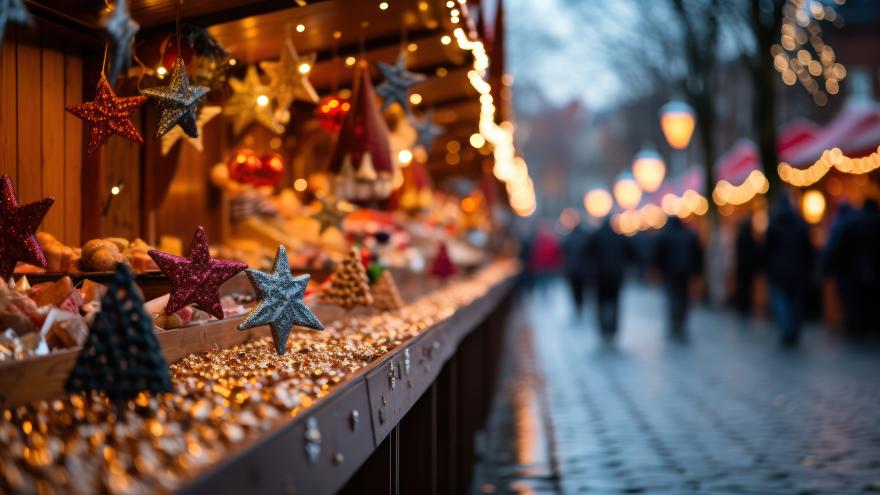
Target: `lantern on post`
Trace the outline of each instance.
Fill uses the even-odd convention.
[[[618,177],[614,185],[612,190],[614,198],[619,206],[625,210],[632,209],[638,206],[641,200],[643,192],[633,177],[631,173],[627,172],[623,172]]]
[[[667,141],[671,147],[679,150],[687,148],[693,134],[695,127],[695,115],[692,107],[685,102],[673,100],[661,107],[660,116],[661,128]]]
[[[665,177],[666,171],[666,166],[660,154],[651,147],[644,147],[635,157],[632,166],[632,172],[635,179],[641,189],[648,193],[652,193],[659,189]]]

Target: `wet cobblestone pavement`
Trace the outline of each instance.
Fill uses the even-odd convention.
[[[851,344],[817,325],[808,326],[799,349],[780,349],[771,325],[759,320],[745,322],[733,315],[695,308],[690,320],[690,339],[686,345],[665,338],[663,295],[654,287],[630,286],[625,290],[619,339],[614,347],[602,344],[596,333],[593,307],[588,306],[583,317],[576,318],[564,287],[560,282],[524,300],[521,314],[513,318],[508,351],[518,358],[507,361],[484,447],[484,461],[477,469],[474,493],[827,494],[880,493],[880,347]]]

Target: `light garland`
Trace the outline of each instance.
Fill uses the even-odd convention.
[[[712,194],[713,201],[720,206],[727,205],[727,204],[736,206],[744,204],[750,201],[757,195],[766,193],[769,189],[769,182],[764,174],[759,170],[753,170],[743,182],[739,185],[734,185],[728,181],[723,179],[717,182]]]
[[[880,146],[876,151],[865,157],[853,158],[845,156],[839,148],[824,151],[818,160],[805,169],[798,169],[785,162],[781,162],[777,168],[778,175],[784,182],[797,187],[808,187],[821,180],[833,167],[845,174],[858,175],[868,173],[880,168]]]
[[[489,59],[482,41],[470,38],[462,27],[456,27],[453,32],[453,37],[460,49],[470,52],[473,57],[473,68],[466,74],[472,86],[478,93],[481,106],[479,122],[479,133],[493,148],[493,157],[495,162],[493,173],[497,179],[505,183],[509,203],[516,214],[523,217],[531,215],[537,207],[533,180],[529,176],[527,164],[522,158],[516,156],[514,144],[514,125],[506,121],[497,125],[495,121],[496,109],[491,92],[491,86],[485,79],[489,65]],[[450,10],[450,21],[454,24],[459,24],[462,13],[466,13],[464,2],[460,1],[460,8],[448,1],[447,6]],[[451,40],[445,34],[441,39],[442,44],[449,44]]]
[[[837,24],[843,21],[832,6],[825,6],[820,2],[812,0],[788,0],[783,8],[780,42],[771,46],[771,53],[774,58],[774,66],[781,75],[783,82],[787,85],[793,85],[799,81],[811,96],[816,104],[820,106],[827,104],[828,96],[839,93],[840,82],[846,75],[845,67],[837,62],[833,48],[824,42],[819,22],[825,20]],[[824,88],[819,84],[820,76],[824,81]],[[840,0],[837,4],[841,4],[846,0]]]

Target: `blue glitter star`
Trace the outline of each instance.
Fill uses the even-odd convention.
[[[431,151],[435,138],[442,136],[446,129],[434,123],[434,114],[433,109],[427,110],[421,120],[411,117],[410,118],[411,123],[417,132],[416,144],[423,146],[427,152]]]
[[[101,22],[110,42],[112,50],[110,72],[108,78],[109,84],[114,85],[119,74],[130,67],[132,43],[134,37],[139,29],[139,25],[130,16],[127,0],[117,0],[115,8],[103,16]]]
[[[195,138],[199,136],[197,121],[198,107],[201,101],[209,91],[209,88],[200,86],[191,86],[188,77],[183,59],[179,57],[175,60],[169,85],[145,89],[140,92],[152,99],[157,105],[161,112],[154,135],[157,139],[169,131],[176,125],[180,125],[186,135]]]
[[[392,65],[381,62],[377,62],[377,66],[384,79],[382,83],[376,87],[376,93],[383,97],[383,111],[387,109],[393,103],[399,103],[407,113],[411,112],[408,96],[408,92],[411,87],[426,80],[426,75],[411,72],[406,69],[406,52],[401,52],[395,64]]]
[[[310,275],[303,275],[294,277],[291,273],[286,248],[280,244],[273,265],[272,275],[257,270],[247,269],[246,273],[257,293],[259,302],[248,314],[238,328],[244,330],[264,325],[270,326],[277,353],[281,355],[285,354],[287,341],[291,330],[294,325],[323,331],[324,326],[302,301]]]
[[[32,23],[31,19],[25,6],[23,0],[0,0],[0,41],[2,43],[5,27],[8,22],[14,22],[25,25],[31,25]]]

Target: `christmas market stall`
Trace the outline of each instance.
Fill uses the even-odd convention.
[[[477,435],[487,416],[513,284],[520,268],[504,232],[511,218],[535,211],[535,194],[526,163],[516,154],[509,104],[511,79],[503,68],[503,7],[500,1],[374,0],[12,0],[0,3],[0,443],[0,493],[386,493],[461,493],[469,489]]]

